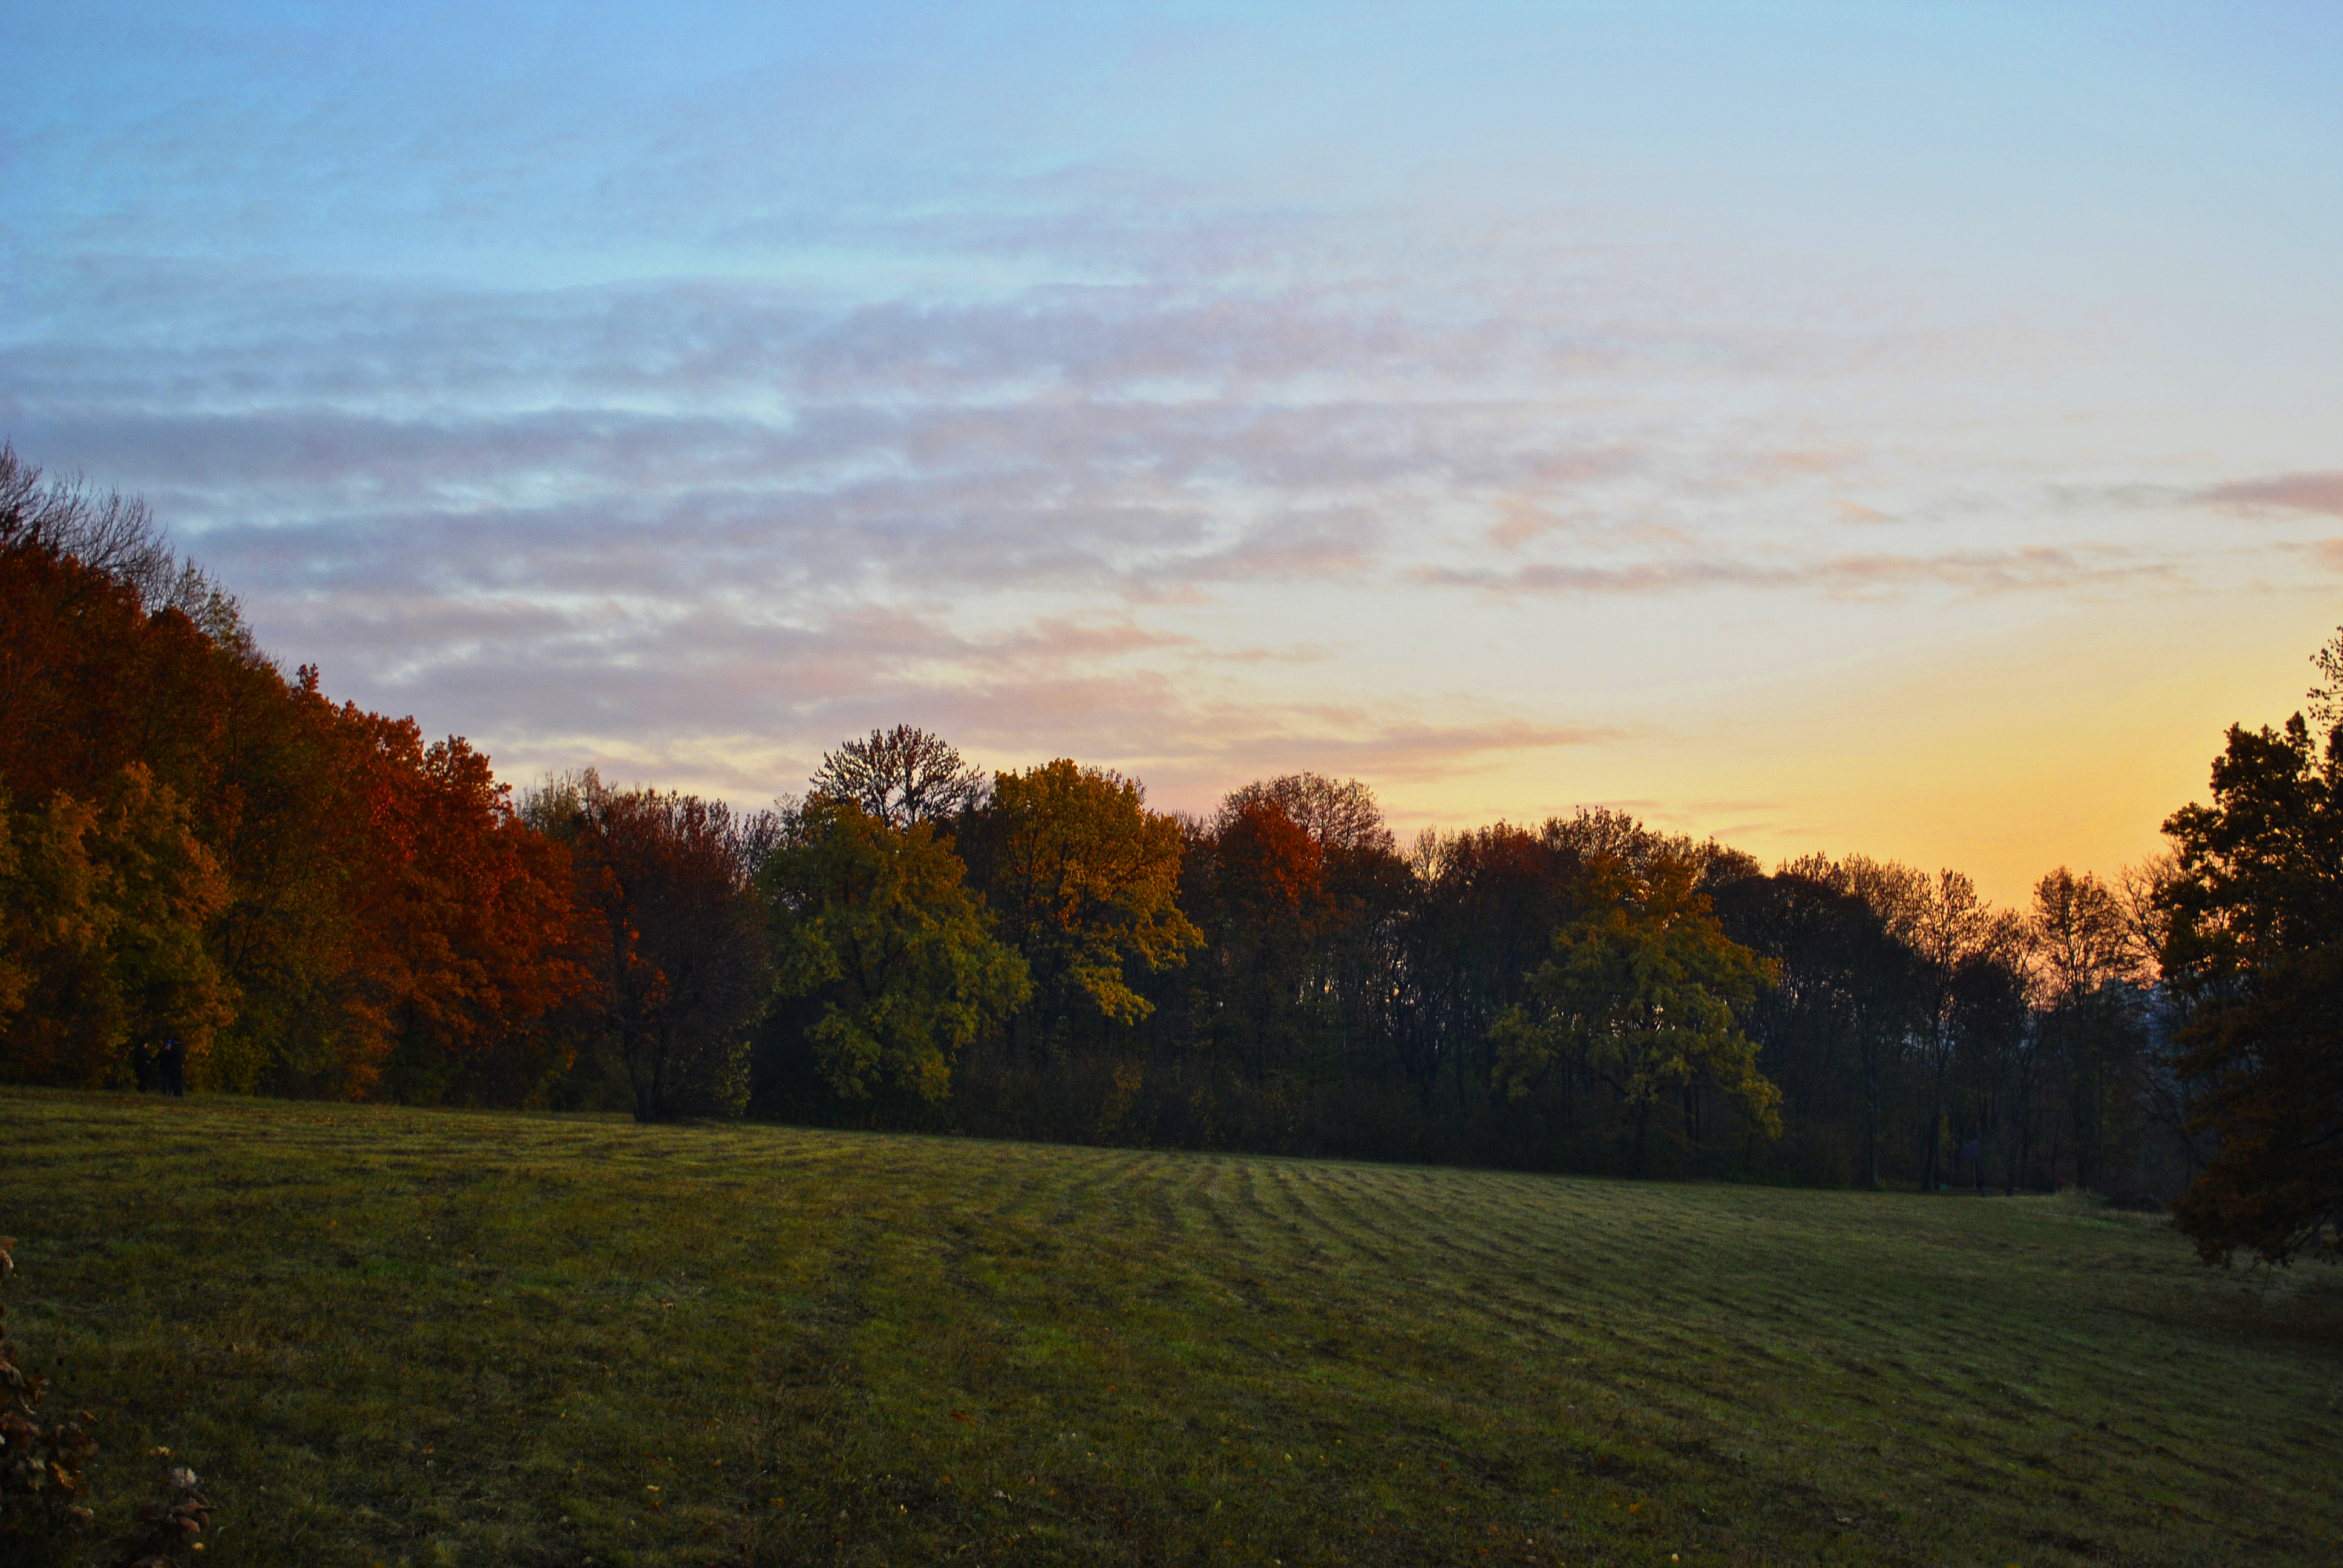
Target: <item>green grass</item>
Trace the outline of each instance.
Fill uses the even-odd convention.
[[[99,1418],[99,1500],[117,1523],[162,1443],[202,1471],[220,1515],[216,1563],[2343,1563],[2343,1284],[2328,1271],[2257,1280],[2204,1271],[2162,1222],[2076,1203],[1651,1184],[1289,1160],[1101,1151],[749,1127],[640,1129],[605,1120],[0,1092],[0,1230],[21,1238],[10,1324],[26,1362]]]

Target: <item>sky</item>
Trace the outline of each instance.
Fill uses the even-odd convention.
[[[2205,790],[2225,726],[2292,712],[2343,605],[2343,9],[2327,4],[1236,5],[16,5],[0,123],[0,431],[29,463],[143,495],[176,541],[235,590],[273,655],[321,666],[327,692],[471,739],[516,782],[573,768],[757,804],[794,789],[840,739],[910,721],[996,768],[1070,756],[1140,776],[1157,807],[1202,811],[1246,779],[1306,769],[1370,782],[1403,835],[1608,804],[1764,858],[1856,851],[1966,870],[2004,903],[2057,864],[2108,874],[2155,851],[2163,817]]]

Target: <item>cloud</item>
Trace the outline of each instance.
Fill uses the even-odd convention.
[[[2177,582],[2180,575],[2172,564],[2104,547],[2036,546],[1997,550],[1972,550],[1931,555],[1862,554],[1799,558],[1724,555],[1662,558],[1615,564],[1535,563],[1508,569],[1425,566],[1411,571],[1413,580],[1428,586],[1468,588],[1496,595],[1644,595],[1734,588],[1778,591],[1817,590],[1835,597],[1868,597],[1928,588],[1951,588],[1975,594],[2058,590],[2146,582]]]
[[[2343,517],[2343,471],[2309,471],[2232,482],[2200,491],[2196,498],[2210,504],[2250,508],[2300,511]]]
[[[1342,735],[1254,735],[1222,746],[1221,755],[1232,760],[1243,759],[1262,773],[1312,769],[1334,774],[1364,773],[1388,779],[1416,780],[1448,778],[1490,767],[1521,753],[1609,744],[1626,739],[1632,732],[1620,727],[1553,725],[1516,719],[1459,725],[1404,723],[1384,725]]]
[[[1609,744],[1629,737],[1616,725],[1561,723],[1469,701],[1427,704],[1401,691],[1372,704],[1253,690],[1236,674],[1263,659],[1326,661],[1322,648],[1219,650],[1192,634],[1162,630],[1138,619],[1039,617],[1011,628],[956,632],[949,611],[844,605],[829,617],[787,622],[603,599],[338,592],[286,605],[274,633],[324,666],[328,689],[359,698],[387,711],[464,715],[460,727],[489,747],[509,777],[582,765],[752,801],[800,787],[823,748],[875,726],[907,720],[938,729],[987,765],[1015,767],[1061,754],[1115,763],[1147,779],[1162,802],[1202,809],[1242,779],[1304,769],[1403,783],[1472,773],[1528,751]]]

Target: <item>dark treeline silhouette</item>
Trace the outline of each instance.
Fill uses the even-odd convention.
[[[760,812],[574,774],[513,798],[468,744],[326,699],[313,668],[287,676],[254,645],[233,598],[174,554],[138,504],[55,483],[0,452],[0,1074],[15,1082],[128,1087],[138,1051],[177,1040],[196,1091],[630,1111],[646,1120],[731,1114],[1062,1141],[1473,1162],[1529,1168],[2008,1192],[2072,1185],[2143,1202],[2190,1192],[2199,1238],[2290,1256],[2334,1226],[2333,1121],[2329,933],[2343,940],[2343,714],[2313,706],[2322,730],[2231,731],[2211,805],[2172,819],[2173,852],[2110,883],[2056,869],[2019,909],[1992,909],[1961,873],[1818,854],[1775,867],[1604,810],[1397,839],[1365,785],[1302,772],[1245,785],[1202,819],[1151,810],[1139,781],[1066,759],[987,775],[939,738],[906,725],[840,746],[799,796]]]

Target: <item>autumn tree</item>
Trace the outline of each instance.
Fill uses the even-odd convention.
[[[988,781],[983,770],[965,764],[957,750],[937,736],[912,726],[900,724],[886,731],[874,729],[866,739],[846,741],[825,756],[811,781],[811,793],[854,801],[869,815],[901,829],[920,822],[945,823],[982,800]]]
[[[213,944],[242,999],[237,1018],[216,1038],[210,1068],[216,1086],[246,1091],[350,1099],[373,1091],[394,1042],[380,999],[383,943],[397,939],[395,913],[371,880],[386,858],[375,815],[386,763],[367,716],[324,696],[316,668],[303,666],[290,682],[266,666],[237,669],[226,683],[216,773],[219,798],[234,805],[210,829],[233,890],[230,902],[213,925]]]
[[[105,984],[104,948],[110,923],[99,876],[85,846],[95,814],[67,798],[53,798],[46,810],[36,813],[0,810],[0,1064],[12,1081],[86,1083],[105,1070],[101,1056],[119,1038]]]
[[[1316,839],[1272,794],[1232,793],[1190,851],[1187,894],[1207,936],[1199,966],[1212,999],[1207,1025],[1220,1053],[1241,1061],[1257,1081],[1270,1076],[1273,1063],[1300,1061],[1316,1018],[1312,1009],[1322,977],[1312,960],[1335,911],[1328,889],[1326,854]]]
[[[649,1122],[691,1116],[737,1114],[746,1102],[748,1032],[770,991],[770,956],[754,879],[778,830],[769,815],[734,813],[724,803],[678,793],[609,788],[590,769],[534,791],[523,807],[527,820],[568,848],[578,899],[592,913],[595,931],[588,960],[598,981],[603,1028],[625,1069],[638,1121]]]
[[[1312,771],[1251,782],[1232,791],[1222,800],[1219,814],[1223,820],[1251,809],[1273,809],[1304,833],[1326,859],[1358,852],[1395,853],[1398,848],[1371,787],[1356,779],[1333,779]]]
[[[771,931],[777,987],[783,996],[813,998],[820,1012],[807,1032],[818,1070],[834,1093],[851,1101],[894,1091],[933,1103],[949,1096],[952,1061],[979,1031],[1027,1001],[1032,992],[1024,960],[993,939],[980,904],[963,882],[964,867],[930,820],[897,825],[844,797],[816,794],[782,816],[776,847],[758,875]]]
[[[523,823],[487,759],[459,736],[426,744],[413,719],[389,720],[349,708],[342,722],[366,739],[370,830],[363,872],[352,892],[366,948],[353,976],[352,1000],[382,1032],[386,1096],[427,1103],[462,1101],[520,1103],[544,1074],[564,1067],[569,1052],[548,1039],[540,1021],[596,988],[574,940],[574,884],[568,849]]]
[[[1653,1112],[1674,1091],[1697,1081],[1716,1086],[1768,1137],[1779,1131],[1779,1091],[1759,1070],[1756,1046],[1742,1030],[1738,1017],[1771,980],[1765,960],[1725,936],[1697,884],[1698,864],[1688,854],[1656,855],[1638,868],[1606,855],[1590,866],[1583,900],[1586,911],[1553,934],[1552,952],[1530,979],[1534,1002],[1507,1009],[1491,1030],[1498,1048],[1496,1081],[1511,1097],[1523,1098],[1561,1060],[1575,1062],[1611,1089],[1632,1123],[1634,1170],[1645,1171]]]
[[[960,841],[1002,938],[1026,961],[1033,988],[1031,1000],[1017,1016],[1028,1042],[1045,1051],[1078,1028],[1140,1022],[1153,1007],[1132,985],[1133,973],[1181,964],[1202,935],[1176,903],[1182,837],[1177,819],[1146,809],[1142,787],[1120,774],[1061,759],[1019,773],[996,773],[990,801],[969,819]]]
[[[1416,905],[1416,883],[1371,788],[1358,779],[1334,779],[1306,771],[1252,783],[1231,793],[1221,808],[1222,819],[1252,804],[1274,805],[1308,837],[1322,865],[1320,910],[1297,991],[1308,1000],[1331,1068],[1346,1075],[1381,1065],[1371,1059],[1377,1042],[1394,1039],[1401,1027]]]

